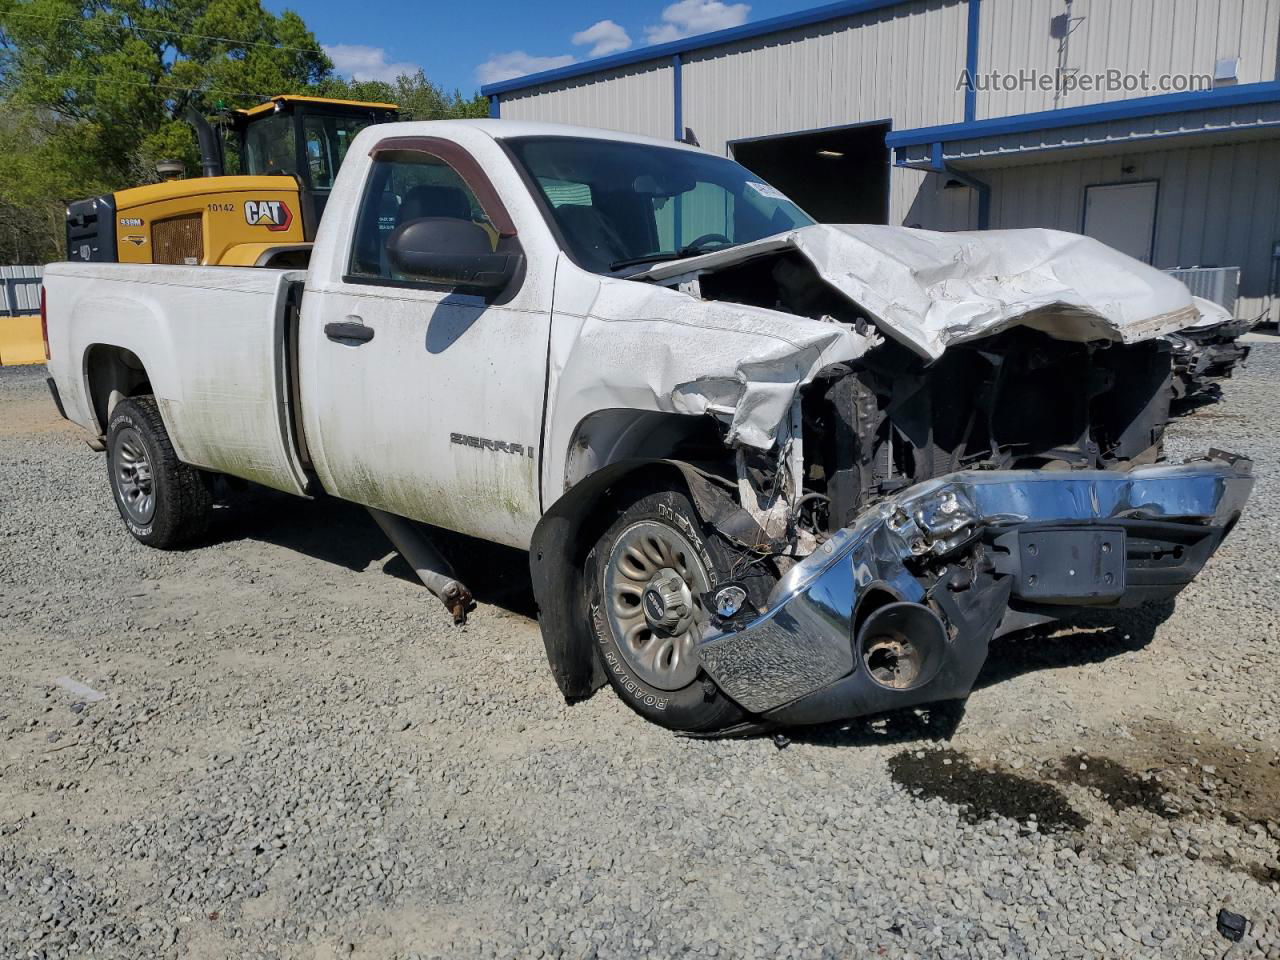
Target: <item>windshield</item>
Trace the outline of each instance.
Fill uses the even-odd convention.
[[[286,114],[276,114],[271,116],[253,120],[246,129],[245,144],[244,172],[252,175],[271,174],[293,174],[297,167],[293,117]]]
[[[690,256],[752,241],[815,223],[787,197],[732,160],[689,150],[598,139],[559,137],[531,137],[506,140],[514,156],[540,192],[569,254],[583,268],[602,274],[636,269],[639,265]]]

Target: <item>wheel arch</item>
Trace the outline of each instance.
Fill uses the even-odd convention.
[[[551,671],[562,694],[570,701],[586,697],[605,684],[606,678],[594,654],[583,580],[583,565],[593,545],[614,518],[619,491],[644,474],[656,487],[663,482],[681,485],[704,515],[715,512],[725,499],[689,462],[665,458],[643,457],[613,461],[576,483],[546,511],[533,531],[529,553],[531,578],[539,613],[539,625]]]
[[[109,343],[93,343],[84,350],[82,369],[89,409],[100,435],[104,435],[112,408],[122,399],[155,392],[144,360],[130,349]]]
[[[714,420],[710,417],[631,408],[605,408],[586,415],[574,428],[564,456],[560,489],[567,491],[597,472],[617,462],[632,460],[687,459],[691,448],[700,448],[703,452],[697,460],[711,459],[717,452],[728,458],[728,453],[723,446]]]

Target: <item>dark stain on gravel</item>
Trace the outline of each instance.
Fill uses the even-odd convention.
[[[1060,790],[1053,786],[1005,771],[989,769],[975,764],[972,759],[958,751],[944,750],[908,751],[896,755],[888,761],[891,778],[916,796],[941,799],[957,806],[965,820],[976,823],[999,816],[1025,822],[1034,819],[1042,831],[1080,830],[1089,821],[1074,809]]]
[[[1117,811],[1135,808],[1144,809],[1164,819],[1173,819],[1178,816],[1178,811],[1170,807],[1165,798],[1166,789],[1156,775],[1150,774],[1143,777],[1108,757],[1071,756],[1064,759],[1049,773],[1054,779],[1097,790],[1105,802]]]

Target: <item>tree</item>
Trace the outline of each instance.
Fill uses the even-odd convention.
[[[155,165],[160,159],[181,158],[190,170],[198,169],[197,141],[184,116],[189,106],[212,116],[221,107],[249,107],[283,92],[399,103],[405,120],[487,116],[487,102],[478,94],[468,98],[433,85],[421,71],[393,82],[358,82],[334,75],[332,64],[302,18],[289,11],[277,16],[262,8],[260,0],[0,0],[0,262],[35,262],[61,256],[64,202],[157,180]]]
[[[258,0],[87,0],[0,0],[0,94],[13,105],[47,110],[59,120],[75,125],[83,151],[107,183],[123,185],[151,178],[154,161],[174,155],[195,162],[195,139],[182,117],[188,106],[209,112],[217,102],[246,107],[278,92],[310,87],[329,76],[333,66],[299,16],[289,11],[277,17],[262,8]]]
[[[318,84],[319,94],[336,98],[395,103],[399,105],[402,120],[431,120],[487,117],[489,112],[488,100],[477,92],[467,99],[457,89],[449,93],[429,80],[420,68],[414,75],[401,75],[392,83],[381,81],[355,81],[334,75]]]
[[[72,125],[60,122],[46,111],[25,109],[0,101],[0,263],[39,263],[61,250],[64,233],[64,209],[60,197],[96,195],[107,190],[106,185],[82,159]]]

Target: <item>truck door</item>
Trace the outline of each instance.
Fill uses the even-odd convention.
[[[479,164],[457,144],[433,138],[385,139],[369,158],[358,210],[330,213],[346,227],[334,233],[346,247],[312,268],[313,276],[328,269],[328,277],[304,298],[300,361],[306,434],[316,470],[326,490],[336,496],[446,528],[525,548],[539,516],[539,448],[552,294],[550,272],[541,280],[534,264],[499,297],[488,299],[398,277],[386,256],[386,240],[399,224],[425,217],[464,219],[480,225],[494,240],[515,234],[513,223]]]

